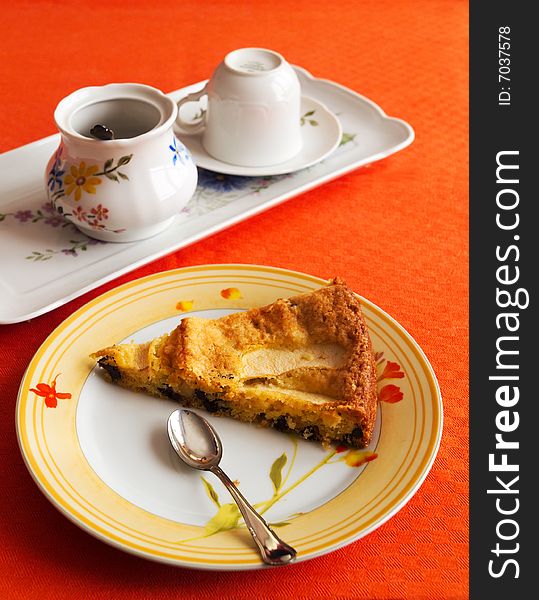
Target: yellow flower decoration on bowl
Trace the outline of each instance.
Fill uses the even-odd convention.
[[[66,175],[64,179],[64,183],[66,187],[66,193],[69,197],[74,191],[74,197],[76,201],[80,201],[83,190],[90,194],[95,194],[97,185],[101,184],[101,180],[93,175],[98,171],[98,166],[94,165],[87,167],[84,161],[81,161],[78,168],[74,165],[71,165],[69,174]]]

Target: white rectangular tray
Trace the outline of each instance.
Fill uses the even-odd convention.
[[[267,177],[240,177],[221,175],[201,170],[198,188],[188,205],[166,231],[152,238],[139,242],[122,244],[95,242],[52,213],[46,197],[44,174],[46,163],[58,144],[60,137],[56,134],[0,155],[0,324],[19,322],[47,312],[118,276],[188,245],[368,163],[382,159],[408,146],[415,139],[412,127],[402,120],[388,117],[376,104],[357,93],[333,82],[315,78],[302,68],[295,67],[302,86],[302,93],[323,103],[338,116],[343,128],[343,138],[340,146],[332,155],[316,165],[290,174]],[[200,87],[202,81],[169,94],[175,100]]]

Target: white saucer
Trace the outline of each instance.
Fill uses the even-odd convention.
[[[264,167],[244,167],[227,163],[214,158],[207,153],[202,144],[202,132],[190,135],[177,129],[176,134],[190,151],[197,166],[220,173],[244,176],[266,176],[283,174],[293,172],[310,166],[324,159],[338,147],[342,138],[342,129],[338,118],[319,101],[303,96],[301,104],[302,125],[301,129],[303,140],[302,150],[293,158],[281,163]]]

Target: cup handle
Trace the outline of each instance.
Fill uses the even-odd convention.
[[[188,122],[183,119],[180,114],[180,110],[183,105],[190,102],[198,102],[203,96],[207,94],[207,85],[202,90],[188,94],[177,103],[178,111],[176,122],[177,127],[184,133],[189,134],[195,134],[203,130],[205,126],[205,122],[204,113],[202,116],[197,122]]]

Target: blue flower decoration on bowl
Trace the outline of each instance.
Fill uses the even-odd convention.
[[[187,149],[182,143],[178,141],[176,137],[173,137],[173,141],[169,148],[173,154],[173,165],[176,165],[178,161],[182,164],[184,164],[190,160],[191,160],[191,155]]]
[[[63,168],[63,162],[60,156],[58,151],[55,156],[55,160],[49,172],[48,187],[52,193],[57,185],[59,189],[62,187],[62,177],[66,171]]]

